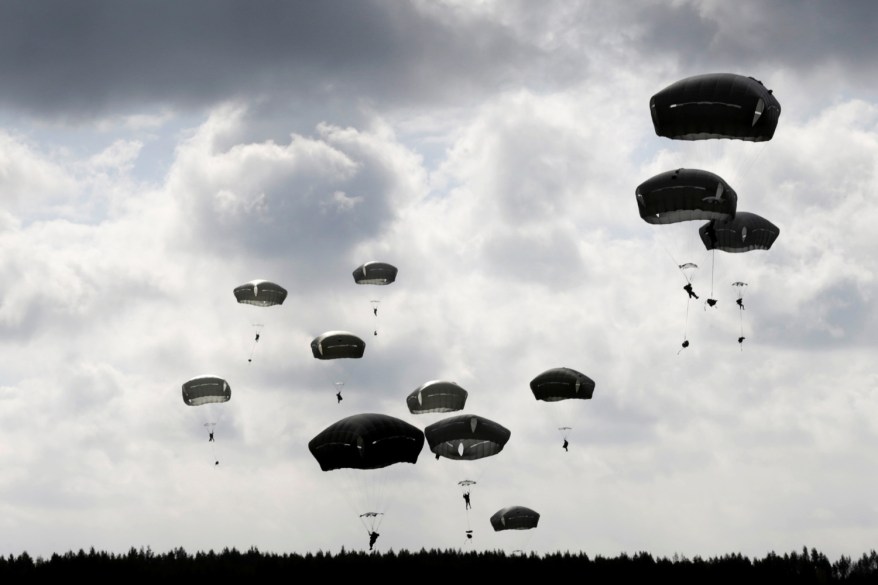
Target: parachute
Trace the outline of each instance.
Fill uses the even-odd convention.
[[[443,456],[449,459],[459,461],[462,467],[459,471],[471,477],[475,474],[480,479],[485,470],[484,460],[501,452],[511,435],[510,431],[498,423],[476,415],[458,415],[441,420],[426,427],[424,432],[431,451],[435,454],[437,460]],[[476,484],[477,479],[466,479],[458,482],[466,495],[466,533],[467,543],[472,537],[472,527],[470,521],[469,486]]]
[[[355,283],[362,285],[388,285],[395,282],[398,270],[395,266],[387,263],[375,261],[371,261],[360,266],[352,272]],[[378,307],[381,301],[380,299],[371,299],[370,302],[374,316],[377,320],[378,314]],[[378,329],[376,324],[373,334],[377,337]]]
[[[656,135],[678,140],[735,139],[744,141],[761,142],[771,140],[776,129],[781,111],[780,103],[771,91],[755,78],[729,73],[713,73],[693,76],[677,81],[654,95],[650,100],[650,111]]]
[[[511,506],[500,509],[490,517],[490,522],[495,532],[510,531],[515,531],[519,533],[513,539],[516,545],[512,554],[515,556],[524,555],[524,544],[531,538],[534,533],[529,531],[537,527],[540,518],[540,514],[529,508],[522,506]]]
[[[189,406],[199,407],[198,411],[202,418],[203,425],[208,431],[210,444],[214,446],[214,434],[215,428],[222,414],[221,405],[229,401],[231,397],[231,390],[227,381],[217,376],[206,375],[193,378],[182,384],[182,397],[185,404]],[[213,452],[215,465],[219,464],[214,447]]]
[[[354,334],[343,331],[328,331],[314,338],[311,343],[313,357],[318,359],[325,360],[344,358],[360,358],[364,355],[365,347],[365,342]]]
[[[568,400],[587,400],[592,398],[596,382],[584,374],[573,369],[565,367],[558,367],[544,371],[533,379],[529,384],[536,400],[552,403]],[[555,420],[564,442],[563,446],[567,451],[569,432],[573,429],[569,426],[560,424],[560,420]],[[557,417],[558,413],[553,413]]]
[[[314,338],[311,343],[311,349],[314,358],[324,361],[329,360],[339,360],[344,361],[362,358],[365,350],[365,342],[354,334],[343,331],[328,331]],[[342,400],[341,391],[348,374],[336,371],[333,375],[333,383],[336,388],[336,398],[339,405]],[[336,363],[337,369],[346,369],[339,367]]]
[[[692,247],[698,246],[696,230],[687,226],[691,220],[726,221],[734,219],[737,205],[737,195],[728,183],[716,174],[703,170],[683,168],[659,174],[640,184],[635,192],[641,218],[648,223],[658,225],[678,224],[685,230],[680,233],[683,241],[675,246],[690,254]],[[693,291],[691,269],[697,268],[696,264],[689,262],[679,263],[665,245],[666,251],[674,261],[686,281],[684,288],[688,295],[683,330],[683,341],[680,352],[689,345],[687,335],[690,300],[699,296]],[[707,299],[708,304],[715,304],[715,299]]]
[[[238,286],[234,290],[234,295],[239,303],[265,307],[283,304],[288,294],[287,290],[275,283],[265,280],[254,280]]]
[[[352,272],[354,280],[357,284],[388,285],[395,282],[398,270],[395,266],[387,263],[375,261],[370,261],[360,266]]]
[[[409,423],[388,415],[373,413],[364,413],[347,417],[334,423],[315,436],[307,445],[323,471],[339,472],[344,481],[341,490],[353,508],[368,534],[375,532],[384,516],[387,507],[385,487],[388,481],[387,468],[400,463],[416,464],[425,439],[422,431]]]
[[[214,376],[200,376],[189,380],[182,385],[182,396],[185,403],[190,406],[198,406],[213,403],[221,403],[229,401],[231,396],[231,390],[229,385],[224,379]]]
[[[719,250],[731,253],[741,253],[756,250],[769,250],[779,235],[779,228],[768,220],[754,213],[746,212],[737,212],[733,220],[713,220],[703,225],[699,230],[699,234],[704,245],[707,250]]]
[[[511,435],[510,431],[498,423],[477,415],[468,414],[450,417],[427,426],[424,431],[425,436],[431,450],[438,457],[442,456],[454,460],[475,460],[495,455],[501,452]]]
[[[370,535],[380,527],[381,520],[383,519],[384,513],[380,512],[365,512],[367,513],[360,514],[359,517],[365,529]]]
[[[516,530],[529,530],[537,527],[540,518],[540,514],[529,508],[522,506],[510,506],[501,509],[494,513],[490,519],[491,524],[495,531]]]
[[[266,307],[282,305],[288,294],[287,290],[276,283],[260,279],[256,279],[238,286],[233,291],[238,303],[248,305],[259,307]],[[252,362],[253,355],[257,344],[260,338],[261,331],[264,325],[261,323],[253,323],[254,333],[255,337],[248,362]]]
[[[572,399],[591,399],[595,388],[595,382],[586,375],[567,367],[560,367],[547,370],[538,375],[529,383],[535,399],[550,402]]]
[[[754,213],[744,212],[738,212],[733,220],[727,221],[712,221],[705,224],[699,229],[699,234],[706,249],[714,252],[718,250],[729,253],[744,253],[759,250],[769,250],[779,236],[779,228],[768,220]],[[746,283],[739,281],[732,284],[738,291],[736,302],[739,308],[743,310],[743,287]],[[739,346],[743,349],[743,343],[745,339],[743,327],[743,313],[740,313],[740,333],[738,339]]]
[[[641,218],[649,224],[666,224],[694,220],[726,220],[734,218],[737,204],[737,194],[722,178],[715,174],[705,170],[681,168],[659,174],[640,184],[636,190],[636,197]]]
[[[345,468],[364,469],[377,469],[397,463],[416,463],[424,443],[424,433],[416,427],[397,418],[382,414],[366,413],[349,416],[340,420],[326,428],[309,442],[309,450],[318,462],[323,471]]]
[[[436,413],[442,413],[463,410],[468,396],[467,391],[454,382],[437,380],[433,380],[424,383],[409,394],[406,400],[409,410],[413,414]]]

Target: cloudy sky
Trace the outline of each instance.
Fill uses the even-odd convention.
[[[873,2],[667,0],[638,2],[470,0],[42,2],[0,1],[0,554],[47,555],[90,547],[109,551],[231,548],[300,553],[368,547],[362,508],[344,471],[322,472],[306,444],[325,427],[351,414],[379,411],[423,428],[446,415],[412,415],[404,398],[426,380],[452,379],[470,392],[465,410],[507,426],[512,436],[500,455],[476,462],[435,460],[426,446],[416,465],[399,464],[374,473],[386,499],[378,549],[458,548],[700,556],[781,553],[812,546],[834,558],[868,552],[878,529],[878,449],[875,284],[878,212],[878,68],[873,37],[878,10]],[[684,143],[656,136],[647,110],[651,95],[685,76],[726,71],[755,77],[772,89],[784,108],[773,141]],[[765,216],[782,232],[771,251],[710,255],[691,235],[701,223],[654,227],[640,219],[633,191],[648,177],[678,167],[702,168],[723,176],[738,193],[738,208]],[[528,382],[546,369],[563,366],[581,371],[597,382],[592,401],[536,402]],[[181,383],[205,373],[224,377],[233,390],[208,444],[202,410],[182,403]],[[354,332],[368,343],[361,360],[315,360],[309,342],[329,329]],[[290,292],[282,307],[261,308],[236,303],[232,289],[252,279],[272,279]],[[493,532],[488,518],[510,504],[528,506],[542,515],[535,530]],[[399,278],[388,287],[355,285],[351,271],[370,259],[397,265]],[[694,291],[719,299],[715,308],[687,300],[677,263],[695,262]],[[456,482],[477,479],[468,514]],[[736,308],[734,281],[744,281],[745,312]],[[571,426],[567,453],[558,426]]]

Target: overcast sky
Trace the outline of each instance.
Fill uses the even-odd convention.
[[[423,428],[449,415],[412,415],[405,396],[427,380],[453,380],[470,392],[465,411],[505,425],[512,435],[501,454],[475,462],[435,460],[426,444],[416,465],[399,464],[374,472],[387,497],[377,549],[455,548],[706,556],[734,553],[755,556],[814,547],[833,558],[871,551],[878,528],[878,443],[875,284],[878,242],[878,62],[873,41],[878,9],[874,2],[775,1],[390,1],[251,2],[243,0],[33,2],[2,0],[0,9],[0,554],[47,555],[92,547],[106,551],[234,548],[296,553],[368,548],[367,536],[345,471],[322,472],[306,444],[329,424],[352,414],[377,411]],[[753,76],[772,89],[784,109],[770,142],[719,141],[683,143],[656,136],[649,114],[649,97],[680,78],[714,71]],[[653,227],[639,218],[635,187],[660,172],[682,167],[706,169],[725,178],[738,193],[738,210],[759,213],[781,228],[772,250],[710,255],[692,236],[702,222]],[[181,383],[206,373],[226,378],[233,392],[208,444],[202,411],[181,401]],[[597,382],[592,400],[536,402],[528,382],[546,369],[565,366]],[[361,360],[315,360],[309,342],[330,329],[354,332],[368,344]],[[275,281],[290,292],[283,306],[261,308],[236,303],[232,289],[255,278]],[[535,530],[494,532],[488,518],[511,504],[529,507],[542,514]],[[399,267],[398,281],[387,287],[355,285],[352,270],[373,259]],[[678,263],[694,262],[693,283],[702,300],[688,303]],[[476,479],[468,514],[457,481]],[[737,309],[734,281],[743,281],[745,312]],[[572,426],[566,453],[558,426]]]

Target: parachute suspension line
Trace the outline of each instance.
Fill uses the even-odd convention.
[[[689,278],[686,274],[683,268],[684,264],[678,263],[676,259],[670,251],[665,243],[662,241],[661,243],[662,247],[669,257],[673,263],[678,269],[688,284],[692,283]]]
[[[211,450],[212,458],[214,462],[214,467],[216,468],[219,464],[219,459],[216,453],[216,448],[214,443],[212,446],[211,444]]]
[[[360,519],[362,524],[368,535],[371,535],[372,531],[377,532],[383,519],[384,515],[382,512],[369,512],[360,514]]]
[[[762,156],[767,145],[767,141],[761,141],[763,142],[735,145],[745,149],[752,151],[748,156],[742,156],[738,157],[737,163],[732,170],[732,176],[726,178],[732,185],[737,184],[739,178],[749,173]]]
[[[567,425],[575,418],[571,415],[569,410],[564,411],[562,401],[546,403],[544,408],[540,409],[547,413],[545,418],[561,435],[562,441],[569,439],[569,432],[573,428]]]
[[[689,310],[691,299],[687,299],[686,306],[685,316],[684,320],[683,337],[683,341],[680,350],[678,350],[677,355],[681,353],[683,349],[687,348],[689,344],[687,337],[688,322]]]
[[[705,300],[704,305],[704,310],[706,311],[708,307],[712,307],[716,306],[717,301],[714,297],[715,269],[715,265],[716,251],[717,250],[710,250],[711,268],[711,280],[710,293],[709,297]]]
[[[379,527],[387,510],[387,504],[390,498],[387,489],[388,480],[387,475],[387,468],[366,470],[350,468],[336,469],[331,473],[338,473],[341,480],[338,486],[351,512],[357,516],[368,534]]]
[[[715,250],[711,250],[711,288],[710,297],[713,298],[714,292],[714,283],[715,261]]]

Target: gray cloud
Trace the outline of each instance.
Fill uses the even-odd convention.
[[[233,97],[254,98],[267,93],[295,94],[311,104],[342,95],[354,95],[366,101],[405,103],[414,99],[425,101],[456,99],[475,88],[495,85],[524,54],[502,29],[486,21],[446,23],[426,18],[413,4],[396,2],[318,3],[263,2],[256,11],[250,3],[231,0],[216,2],[136,2],[123,7],[117,3],[96,0],[77,3],[53,2],[34,7],[28,3],[5,4],[0,24],[0,75],[9,91],[4,93],[4,104],[47,117],[75,118],[152,103],[201,108]]]

